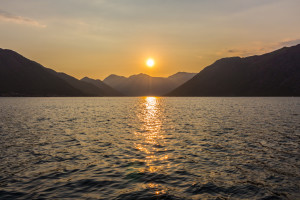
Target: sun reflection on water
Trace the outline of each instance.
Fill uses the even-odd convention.
[[[167,161],[169,157],[166,153],[166,147],[164,135],[164,131],[162,129],[163,112],[162,111],[161,99],[157,97],[143,97],[141,99],[139,112],[137,114],[138,119],[141,123],[140,131],[134,132],[138,142],[135,143],[135,148],[143,153],[143,161],[146,165],[138,169],[139,172],[144,173],[162,173],[168,165]],[[160,194],[164,193],[164,190],[156,184],[150,182],[150,183],[145,184],[145,188],[155,189],[155,194]]]
[[[159,103],[159,98],[155,97],[144,97],[141,106],[141,112],[137,114],[139,119],[142,124],[141,128],[139,132],[136,132],[136,136],[140,138],[141,143],[136,143],[136,148],[141,151],[142,151],[147,154],[146,156],[146,160],[150,165],[151,161],[152,161],[161,159],[156,155],[156,153],[159,148],[163,148],[164,144],[164,138],[162,130],[161,132],[162,120],[161,122],[162,114],[161,109]],[[162,156],[165,157],[165,155]]]

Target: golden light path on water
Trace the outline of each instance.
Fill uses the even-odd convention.
[[[135,148],[142,152],[146,155],[144,161],[146,164],[146,168],[141,168],[138,170],[142,173],[153,173],[164,170],[164,167],[168,167],[168,163],[167,161],[169,156],[166,153],[164,133],[162,130],[162,121],[163,117],[162,109],[160,105],[159,97],[144,97],[141,106],[141,112],[138,113],[138,118],[142,124],[140,132],[135,132],[135,136],[139,138],[139,143],[135,143]],[[146,188],[156,189],[155,194],[160,194],[165,193],[165,190],[161,188],[158,184],[149,182],[151,183],[145,184]]]

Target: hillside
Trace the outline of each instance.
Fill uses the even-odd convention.
[[[59,73],[51,69],[46,68],[39,64],[26,58],[19,54],[11,50],[0,49],[0,96],[110,96],[111,93],[106,90],[103,90],[93,85],[79,80],[73,77],[63,73]]]
[[[242,58],[238,57],[224,58],[217,61],[204,69],[194,77],[168,94],[166,96],[300,96],[300,44],[292,47],[285,47],[276,51],[258,56],[253,56]]]

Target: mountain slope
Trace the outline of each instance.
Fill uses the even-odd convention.
[[[161,77],[152,77],[148,75],[144,74],[133,75],[127,78],[122,76],[111,75],[105,78],[103,82],[126,95],[131,96],[147,96],[151,95],[158,96],[163,95],[172,90],[183,83],[188,80],[196,74],[192,73],[180,72],[167,78]]]
[[[81,91],[73,87],[60,78],[48,72],[48,69],[35,62],[28,59],[13,51],[9,50],[0,49],[0,96],[80,96],[84,95]]]
[[[124,96],[124,95],[114,89],[101,81],[101,80],[98,79],[96,80],[86,77],[85,77],[81,79],[81,81],[87,83],[91,84],[95,86],[101,90],[102,90],[105,95],[108,96]]]
[[[80,81],[75,78],[63,73],[58,73],[51,69],[46,68],[39,64],[24,57],[17,53],[13,51],[9,50],[0,49],[0,96],[106,96],[105,92],[93,85]]]
[[[175,74],[168,77],[168,80],[172,81],[172,82],[174,85],[174,87],[177,87],[181,85],[191,79],[196,75],[198,74],[196,73],[191,73],[183,72],[179,72]]]
[[[300,45],[292,47],[286,47],[273,52],[258,56],[253,56],[244,58],[236,57],[220,59],[213,64],[204,69],[193,78],[169,93],[167,96],[300,96]]]
[[[120,92],[119,88],[122,87],[122,84],[127,81],[127,78],[123,76],[119,76],[114,74],[112,74],[110,75],[103,80],[104,83],[110,86],[115,89],[119,90]]]

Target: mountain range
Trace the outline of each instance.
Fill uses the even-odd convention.
[[[300,96],[300,44],[292,47],[285,47],[269,53],[258,56],[253,56],[242,58],[238,57],[224,58],[217,61],[204,69],[194,77],[168,94],[166,96]]]
[[[285,47],[270,53],[242,58],[238,57],[222,58],[211,65],[205,68],[197,74],[184,72],[180,72],[168,77],[154,77],[144,74],[139,74],[128,77],[114,75],[110,75],[102,81],[98,79],[93,79],[86,77],[79,80],[67,74],[52,70],[22,56],[14,51],[0,48],[0,96],[149,96],[151,95],[160,96],[164,95],[169,96],[300,96],[300,44],[292,47]]]
[[[123,76],[113,75],[115,74],[109,76],[102,81],[108,85],[122,93],[128,96],[145,96],[149,95],[156,96],[161,96],[170,92],[196,75],[196,73],[179,72],[175,74],[166,78],[164,77],[152,77],[146,74],[133,75],[127,78]]]

